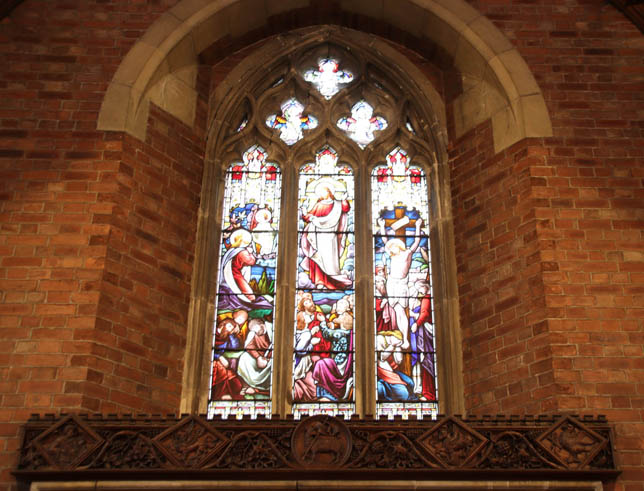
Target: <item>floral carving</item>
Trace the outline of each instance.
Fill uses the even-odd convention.
[[[484,453],[484,457],[479,462],[477,467],[486,468],[521,469],[557,468],[558,466],[541,456],[530,442],[522,434],[515,432],[505,432],[493,438],[490,444]]]
[[[618,475],[612,453],[610,428],[604,419],[578,419],[569,417],[556,421],[546,418],[464,420],[451,417],[439,421],[352,419],[316,416],[300,420],[274,418],[270,419],[206,420],[198,416],[188,416],[181,419],[146,418],[106,418],[66,416],[58,420],[37,418],[26,423],[19,467],[14,473],[20,481],[68,480],[72,474],[75,480],[91,480],[96,472],[109,472],[109,479],[127,480],[141,472],[184,478],[194,471],[205,478],[244,479],[260,475],[267,479],[318,479],[321,472],[334,471],[372,479],[375,474],[382,472],[392,481],[409,479],[410,472],[419,479],[434,479],[437,475],[458,478],[462,472],[509,473],[512,479],[540,479],[544,470],[555,473],[563,479],[598,480],[609,479]]]
[[[96,458],[90,463],[89,468],[119,469],[138,469],[161,468],[167,466],[167,460],[157,449],[154,444],[150,439],[139,432],[127,431],[122,431],[113,435]]]
[[[235,437],[223,453],[223,455],[212,467],[220,468],[245,469],[272,469],[286,467],[288,466],[287,462],[270,440],[264,433],[257,431],[245,431]]]
[[[391,431],[377,433],[369,444],[363,451],[358,459],[350,465],[351,467],[368,468],[401,469],[411,469],[416,468],[437,467],[433,463],[422,457],[416,449],[414,444],[405,436],[403,432]]]

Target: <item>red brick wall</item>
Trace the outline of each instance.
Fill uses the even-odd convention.
[[[538,5],[479,1],[474,3],[512,40],[530,66],[544,94],[553,123],[555,137],[515,146],[493,157],[483,135],[490,130],[485,124],[452,144],[454,208],[461,296],[468,407],[474,412],[500,411],[505,412],[549,411],[605,414],[615,425],[616,443],[624,472],[616,489],[644,489],[644,333],[644,125],[641,120],[643,84],[642,34],[611,7],[601,2],[542,2]],[[499,284],[519,297],[511,306],[498,289]],[[500,261],[507,245],[513,245],[517,254]],[[498,314],[508,316],[511,322],[498,324]],[[484,184],[497,176],[500,180],[490,189]],[[520,196],[512,189],[524,189],[524,199],[514,200]],[[540,336],[525,338],[529,327]],[[523,215],[527,199],[532,212]],[[534,228],[527,236],[520,227]],[[503,214],[514,209],[516,217]]]
[[[152,106],[146,143],[122,134],[96,131],[96,120],[105,89],[125,53],[147,27],[166,7],[113,2],[90,6],[90,2],[27,1],[0,28],[0,288],[0,484],[1,490],[10,482],[9,471],[15,467],[20,424],[31,414],[70,410],[95,412],[177,412],[179,398],[196,224],[203,164],[206,99],[200,101],[195,131]],[[208,81],[199,83],[207,97]]]
[[[56,412],[63,409],[108,412],[175,412],[178,405],[203,151],[208,80],[201,74],[202,94],[196,132],[152,106],[146,142],[122,134],[96,132],[96,119],[107,85],[126,53],[157,17],[177,1],[135,2],[128,0],[27,0],[0,24],[0,404],[0,482],[10,482],[9,472],[15,465],[19,426],[32,412]],[[472,412],[535,413],[565,411],[606,414],[615,425],[617,446],[624,473],[616,489],[644,490],[644,352],[644,220],[642,92],[642,35],[612,7],[602,1],[479,1],[471,2],[510,38],[531,68],[544,94],[554,127],[554,138],[525,140],[495,155],[489,121],[449,144],[463,336],[467,409]],[[454,72],[442,52],[380,22],[318,6],[285,14],[241,40],[227,40],[204,54],[208,63],[271,32],[318,22],[331,21],[377,33],[421,51],[430,62],[410,55],[450,102],[455,95]],[[235,56],[213,69],[213,83],[219,81],[242,56]]]
[[[107,252],[95,327],[83,333],[92,344],[92,357],[82,359],[92,367],[93,379],[87,381],[83,389],[87,409],[101,413],[132,411],[173,413],[178,409],[181,389],[181,382],[198,208],[203,168],[204,139],[153,105],[145,144],[129,136],[124,137],[123,156],[116,179],[118,189],[108,198],[115,203],[110,218],[111,230],[106,242]]]
[[[454,142],[450,155],[450,164],[461,321],[464,345],[464,368],[467,409],[478,414],[519,413],[534,414],[557,410],[556,390],[553,386],[553,356],[548,336],[546,303],[542,271],[552,266],[541,258],[537,207],[541,203],[534,189],[533,166],[543,161],[543,150],[527,139],[495,155],[490,122],[481,125]]]
[[[642,446],[644,439],[644,332],[642,323],[644,316],[644,172],[641,153],[644,148],[637,121],[623,123],[631,137],[621,139],[622,147],[614,151],[624,156],[579,156],[607,152],[597,138],[593,147],[569,145],[561,138],[527,139],[494,156],[487,122],[453,143],[450,153],[456,250],[464,348],[464,370],[467,409],[473,413],[501,413],[510,414],[557,412],[605,414],[615,426],[616,443],[623,472],[618,489],[641,489],[644,478]]]

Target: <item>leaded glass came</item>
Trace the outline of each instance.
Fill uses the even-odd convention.
[[[291,98],[281,105],[282,115],[270,115],[266,122],[266,126],[280,130],[280,138],[288,145],[293,145],[303,138],[303,130],[309,130],[317,127],[318,123],[317,119],[310,115],[303,116],[304,107],[300,102],[293,98]]]
[[[373,107],[364,100],[361,100],[352,107],[350,116],[340,118],[337,123],[338,128],[344,130],[352,140],[353,140],[363,149],[376,138],[373,132],[384,130],[387,126],[387,121],[382,116],[373,116]]]
[[[327,100],[332,98],[340,90],[342,85],[348,84],[354,78],[352,73],[339,69],[339,62],[335,59],[325,58],[318,61],[318,70],[309,70],[305,72],[304,77],[305,80],[314,84],[318,90]]]

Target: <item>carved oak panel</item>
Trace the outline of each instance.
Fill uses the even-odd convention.
[[[59,417],[33,418],[25,426],[18,468],[14,473],[21,483],[46,480],[53,481],[103,479],[196,479],[213,478],[246,480],[263,479],[321,479],[331,475],[336,479],[369,479],[386,477],[388,481],[416,479],[495,479],[518,480],[541,479],[612,480],[619,474],[614,461],[610,427],[604,418],[565,416],[506,418],[447,417],[435,421],[354,419],[348,420],[319,415],[303,419],[208,420],[196,415],[177,417],[113,417],[65,415]]]

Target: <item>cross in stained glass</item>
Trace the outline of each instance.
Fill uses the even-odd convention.
[[[340,84],[347,84],[353,80],[353,74],[347,71],[339,70],[339,63],[337,59],[326,58],[319,61],[317,70],[308,70],[304,75],[305,80],[314,84],[318,90],[327,100],[332,98],[340,89]]]
[[[407,215],[407,210],[405,206],[396,206],[394,209],[394,218],[384,218],[384,222],[385,226],[391,228],[396,236],[406,237],[406,228],[412,228],[416,226],[416,219],[410,219]]]
[[[268,117],[266,121],[267,126],[280,130],[280,138],[289,146],[294,144],[298,141],[303,138],[303,130],[309,130],[317,127],[318,123],[317,119],[311,115],[303,116],[304,106],[294,98],[290,98],[281,105],[282,115],[275,114]]]
[[[387,126],[387,122],[382,116],[373,116],[373,108],[364,100],[360,100],[351,108],[351,116],[347,117],[343,117],[338,120],[337,125],[339,128],[347,132],[348,136],[358,144],[363,149],[375,139],[374,131],[384,130]]]

